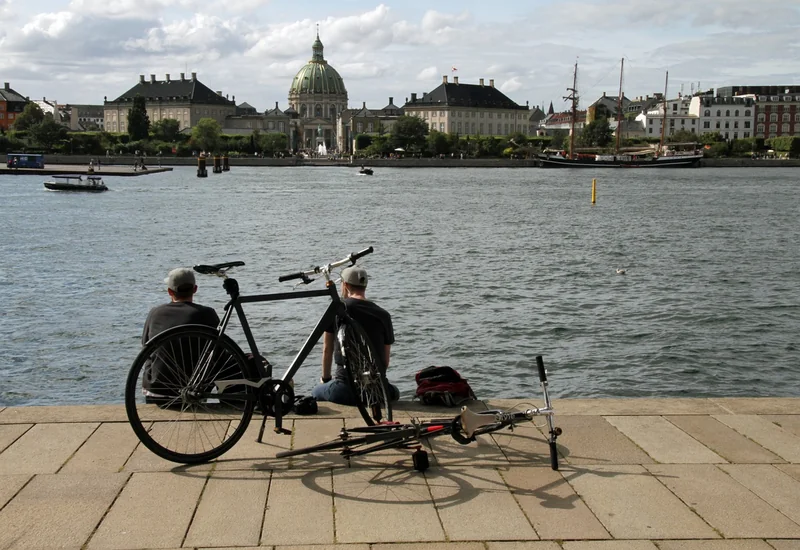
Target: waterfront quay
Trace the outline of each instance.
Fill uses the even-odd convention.
[[[145,170],[133,170],[133,163],[129,164],[116,164],[102,165],[90,172],[89,165],[89,160],[85,162],[75,163],[64,162],[56,163],[47,163],[43,169],[35,168],[9,168],[4,165],[0,167],[0,175],[40,175],[44,176],[59,175],[94,175],[102,177],[105,176],[122,176],[126,177],[141,176],[163,172],[172,171],[173,167],[149,167]]]
[[[349,467],[335,452],[275,460],[275,452],[332,439],[343,425],[360,425],[357,411],[321,402],[318,416],[288,418],[293,436],[278,435],[267,429],[262,445],[255,442],[260,422],[255,418],[243,440],[213,463],[188,467],[163,461],[139,444],[127,422],[123,405],[28,407],[0,408],[0,548],[148,549],[153,548],[342,548],[362,550],[440,549],[475,550],[800,550],[800,398],[679,398],[671,399],[554,399],[556,425],[564,429],[559,441],[560,471],[550,469],[547,443],[540,429],[533,425],[482,437],[466,447],[444,437],[432,440],[430,469],[423,473],[413,470],[409,451],[392,450],[352,459]],[[450,416],[455,409],[436,409],[404,401],[397,406],[396,420]],[[506,408],[518,401],[489,401],[491,407]]]

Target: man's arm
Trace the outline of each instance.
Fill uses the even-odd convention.
[[[384,348],[384,358],[383,356],[385,368],[388,369],[390,360],[390,355],[391,345],[385,345]]]
[[[323,339],[322,368],[322,376],[321,381],[324,383],[332,379],[331,372],[334,344],[334,334],[331,332],[325,332]]]

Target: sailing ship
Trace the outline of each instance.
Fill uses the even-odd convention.
[[[579,99],[577,88],[577,61],[574,67],[573,86],[566,89],[570,94],[564,97],[564,101],[571,101],[571,114],[568,152],[559,152],[546,151],[538,155],[537,159],[539,167],[548,168],[668,168],[699,167],[703,154],[695,144],[674,144],[671,149],[664,146],[667,120],[667,96],[668,72],[664,95],[661,139],[658,149],[654,151],[620,152],[620,143],[622,123],[622,90],[624,58],[621,63],[620,78],[620,88],[618,97],[616,139],[615,153],[611,154],[582,153],[578,155],[575,151],[575,124]],[[692,146],[690,150],[678,150],[688,145]]]

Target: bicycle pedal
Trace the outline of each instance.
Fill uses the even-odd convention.
[[[428,453],[421,449],[417,449],[412,455],[412,459],[415,471],[423,472],[429,468],[429,462]]]
[[[292,435],[292,431],[288,429],[284,428],[275,427],[274,430],[275,433],[283,435]]]

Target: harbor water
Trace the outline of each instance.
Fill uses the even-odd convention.
[[[371,245],[376,251],[362,261],[371,276],[367,295],[392,313],[396,332],[389,375],[406,399],[413,395],[415,371],[429,365],[451,365],[467,377],[479,397],[538,398],[534,356],[543,354],[553,395],[563,397],[800,396],[800,222],[799,172],[795,169],[606,170],[472,169],[376,169],[374,176],[358,175],[358,168],[267,168],[233,166],[231,171],[198,179],[193,168],[136,178],[105,178],[110,191],[98,195],[46,191],[39,176],[0,176],[0,406],[122,403],[127,372],[141,346],[142,324],[150,308],[167,300],[163,279],[171,267],[239,260],[247,265],[232,272],[244,294],[295,290],[294,283],[278,283],[278,276],[334,260]],[[282,373],[327,305],[322,298],[246,305],[245,309],[263,354]],[[197,301],[222,311],[226,299],[220,279],[199,275]],[[296,392],[307,394],[319,376],[319,348],[296,375]],[[597,178],[597,204],[591,205],[591,178]],[[231,336],[245,347],[241,333],[235,326]]]

